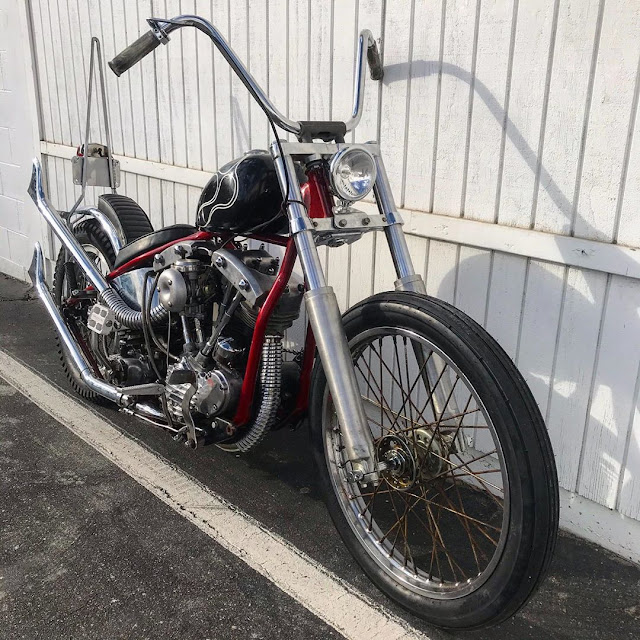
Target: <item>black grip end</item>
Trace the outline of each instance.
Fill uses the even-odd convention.
[[[367,58],[370,70],[370,75],[373,80],[379,81],[383,79],[384,75],[384,71],[381,58],[378,49],[376,42],[370,44],[367,50]]]
[[[159,46],[160,41],[151,29],[143,35],[108,62],[109,66],[116,76],[120,77],[122,73],[128,70],[143,58]]]

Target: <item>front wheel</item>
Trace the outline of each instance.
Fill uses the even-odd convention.
[[[388,464],[378,483],[359,484],[347,481],[350,464],[346,457],[339,425],[321,365],[315,369],[310,402],[310,422],[315,455],[330,514],[348,548],[374,583],[385,593],[408,610],[438,626],[473,629],[497,623],[513,615],[535,591],[548,567],[556,540],[558,520],[558,486],[552,450],[542,417],[524,380],[509,357],[479,325],[454,307],[426,296],[407,293],[383,293],[358,304],[345,315],[344,322],[365,409],[379,458]]]

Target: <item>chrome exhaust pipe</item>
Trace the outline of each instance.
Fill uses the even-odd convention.
[[[89,389],[123,407],[130,406],[135,403],[134,397],[128,394],[123,390],[95,377],[92,373],[91,369],[74,338],[71,334],[52,298],[44,279],[44,266],[42,250],[40,244],[36,242],[32,261],[29,271],[30,278],[53,322],[65,346],[72,358],[78,370],[83,381]]]
[[[39,211],[51,227],[57,236],[79,265],[98,293],[101,300],[114,312],[116,320],[128,328],[141,328],[144,321],[142,312],[131,308],[122,298],[118,292],[110,285],[80,244],[68,226],[57,211],[46,198],[42,181],[42,169],[38,160],[34,159],[31,179],[28,192]],[[168,316],[168,311],[160,304],[150,310],[149,315],[152,324],[162,324]]]
[[[98,270],[96,266],[86,253],[63,219],[47,199],[44,190],[42,180],[42,169],[39,161],[34,158],[31,179],[28,192],[39,211],[51,227],[59,239],[76,260],[95,288],[101,294],[110,288],[104,276]]]

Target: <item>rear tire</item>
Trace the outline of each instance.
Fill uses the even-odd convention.
[[[78,224],[74,231],[74,235],[88,253],[96,258],[96,263],[101,271],[106,273],[111,269],[115,259],[115,252],[106,234],[95,219],[88,219]],[[64,312],[63,302],[70,296],[70,288],[77,288],[82,289],[87,285],[84,274],[73,258],[69,255],[63,246],[57,258],[54,276],[53,291],[55,304]],[[66,348],[56,332],[56,345],[63,369],[68,380],[74,391],[82,397],[100,404],[106,403],[105,399],[91,390],[86,386]],[[86,325],[86,310],[76,323],[76,328],[84,335],[89,335],[89,331]],[[76,278],[76,283],[69,282],[70,277]]]
[[[499,623],[516,613],[536,590],[548,568],[556,540],[558,521],[558,487],[554,458],[544,422],[525,381],[509,357],[482,327],[453,307],[430,297],[409,293],[383,293],[362,302],[344,314],[344,327],[351,347],[371,429],[380,454],[401,470],[387,471],[378,487],[348,482],[346,472],[349,468],[322,366],[318,363],[314,372],[310,401],[310,421],[313,449],[328,509],[347,547],[376,586],[412,613],[440,627],[476,629]],[[427,365],[419,366],[419,352],[441,372],[437,382],[425,377]],[[439,380],[450,381],[451,389],[438,416],[435,397],[447,386]],[[461,380],[470,394],[463,411],[451,414],[451,397],[460,408],[466,397]],[[421,413],[417,388],[424,383],[426,404]],[[381,382],[376,385],[378,368]]]

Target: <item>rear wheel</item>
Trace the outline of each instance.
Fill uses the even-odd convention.
[[[54,274],[54,299],[71,331],[78,338],[86,353],[95,363],[98,369],[104,373],[108,370],[107,359],[112,349],[114,338],[105,338],[97,335],[89,330],[86,324],[89,310],[94,303],[88,300],[80,301],[74,304],[69,304],[69,300],[73,301],[74,292],[84,290],[88,284],[84,273],[75,260],[63,247],[59,253]],[[115,252],[108,238],[96,220],[88,219],[77,226],[74,231],[74,235],[101,272],[105,275],[110,271],[115,259]],[[98,402],[103,402],[102,397],[89,389],[82,380],[73,360],[56,333],[57,348],[65,374],[74,390],[84,398]]]
[[[340,427],[321,367],[316,368],[311,396],[310,419],[315,454],[331,516],[350,551],[377,586],[411,612],[441,627],[478,628],[499,622],[514,614],[534,592],[549,565],[556,538],[558,511],[558,487],[552,451],[541,415],[520,373],[498,344],[478,325],[455,308],[425,296],[403,293],[384,293],[359,304],[345,315],[344,321],[365,408],[379,458],[389,463],[378,484],[359,484],[347,480],[350,465],[343,446]]]

